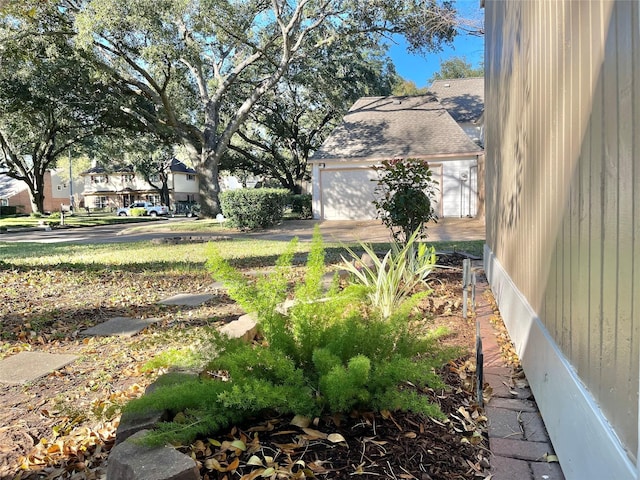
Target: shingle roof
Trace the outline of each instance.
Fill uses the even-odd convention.
[[[311,161],[351,159],[363,160],[438,156],[436,155],[476,154],[482,151],[464,132],[433,95],[400,97],[364,97],[359,99],[346,114],[342,122],[331,134],[314,154]]]
[[[0,173],[0,198],[9,198],[13,196],[22,191],[27,189],[27,185],[24,181],[17,180],[3,173]]]
[[[133,173],[135,168],[131,165],[121,165],[119,166],[115,166],[108,170],[101,166],[96,166],[89,169],[81,173],[83,174],[92,174],[115,173]],[[197,172],[192,168],[188,167],[182,162],[173,157],[170,166],[170,171],[174,172],[178,172],[191,174],[195,174]]]
[[[449,79],[435,80],[429,88],[429,92],[435,94],[441,103],[458,123],[475,122],[479,120],[484,110],[484,77],[469,78]]]
[[[175,158],[173,158],[170,166],[170,170],[173,172],[179,172],[191,174],[196,174],[197,172],[192,168],[187,166],[182,162]]]

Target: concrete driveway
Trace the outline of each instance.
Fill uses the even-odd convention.
[[[289,239],[296,235],[301,240],[310,240],[313,233],[314,226],[318,224],[323,237],[326,242],[338,241],[347,243],[360,241],[373,243],[382,242],[389,242],[391,238],[389,231],[379,220],[353,221],[328,221],[306,220],[285,221],[281,226],[261,231],[246,233],[244,235],[252,237],[279,239]],[[427,224],[427,239],[431,241],[452,241],[485,240],[485,226],[484,219],[468,218],[446,218],[439,220],[437,224],[431,223]]]

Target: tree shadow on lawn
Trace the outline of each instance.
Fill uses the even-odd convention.
[[[28,244],[34,248],[7,250],[5,245],[0,245],[0,251],[7,260],[0,260],[0,270],[10,270],[18,273],[42,269],[69,272],[84,272],[99,273],[104,271],[115,272],[120,270],[132,273],[154,272],[159,273],[176,272],[203,271],[206,257],[204,253],[199,257],[188,260],[159,259],[147,261],[135,261],[134,250],[141,248],[139,244],[114,244],[113,258],[93,261],[74,261],[73,257],[78,250],[69,247],[34,244]],[[229,263],[235,268],[242,269],[261,267],[269,267],[275,265],[280,255],[268,252],[261,253],[254,252],[247,256],[228,258]],[[346,246],[325,246],[325,258],[328,265],[336,264],[342,261],[342,255],[349,260],[349,255],[345,247],[347,246],[360,255],[363,251],[359,245],[344,245]],[[293,266],[305,265],[307,259],[308,251],[302,251],[295,254],[292,261]],[[11,258],[36,259],[40,260],[38,264],[13,264]],[[375,251],[385,254],[391,246],[387,243],[372,244]],[[81,252],[86,258],[92,251],[86,249],[86,245],[82,245]],[[94,250],[104,256],[106,246],[102,245]],[[115,257],[119,253],[125,258],[121,262]],[[60,257],[66,257],[68,261],[56,261]],[[52,258],[49,263],[46,258]]]
[[[80,308],[57,304],[40,306],[45,308],[29,311],[28,307],[0,317],[0,339],[11,343],[15,341],[38,344],[83,338],[82,331],[117,317],[123,317],[137,319],[149,319],[154,318],[159,320],[145,328],[155,329],[177,324],[193,327],[200,326],[219,326],[237,319],[242,312],[238,309],[234,302],[224,295],[218,295],[198,306],[166,305],[156,303],[116,306],[93,305]]]

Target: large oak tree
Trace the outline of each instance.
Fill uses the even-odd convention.
[[[190,150],[192,162],[200,176],[200,194],[203,214],[209,216],[219,213],[219,190],[218,175],[222,158],[228,150],[232,138],[247,119],[255,105],[280,82],[293,62],[301,61],[317,49],[364,33],[375,36],[390,33],[404,33],[415,48],[437,49],[441,42],[450,42],[455,34],[455,12],[450,2],[414,0],[86,0],[76,12],[76,25],[81,43],[100,59],[102,71],[111,78],[128,85],[130,91],[155,104],[155,109],[131,110],[151,133],[161,136],[172,135]]]

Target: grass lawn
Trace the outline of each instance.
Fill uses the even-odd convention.
[[[133,223],[163,221],[164,219],[157,217],[119,217],[112,213],[108,213],[100,212],[88,214],[84,212],[65,216],[64,221],[65,226],[70,227],[84,227],[114,224]],[[8,217],[0,217],[0,228],[12,229],[21,228],[33,228],[45,225],[49,225],[55,228],[60,225],[61,220],[60,217],[50,217],[44,216],[40,217],[24,216],[12,216]]]

